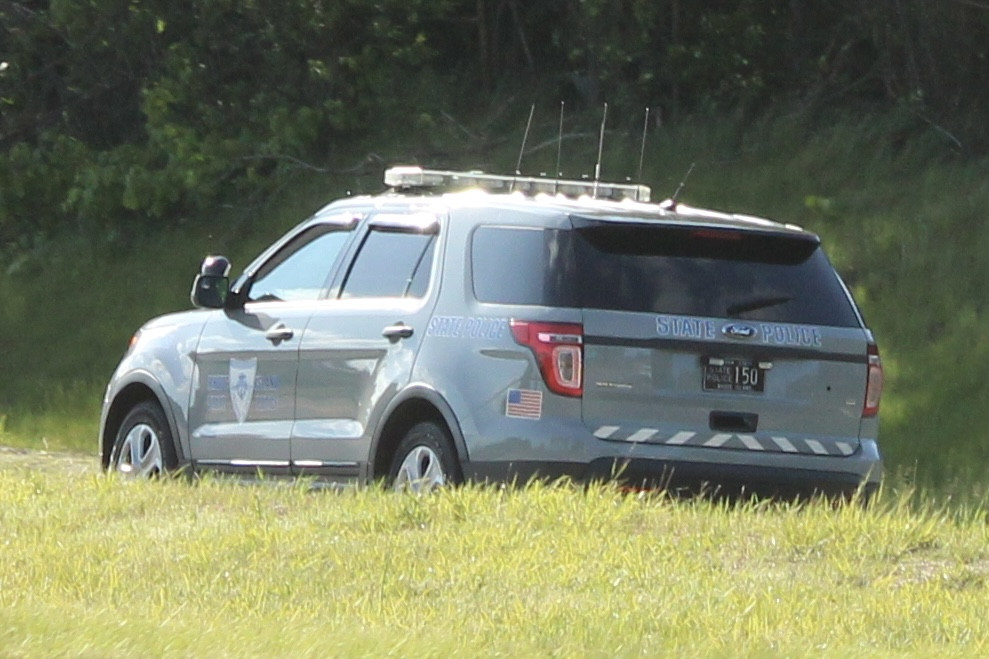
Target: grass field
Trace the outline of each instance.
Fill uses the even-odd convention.
[[[984,507],[916,506],[908,496],[886,491],[869,508],[858,504],[725,503],[623,494],[607,487],[577,488],[563,484],[507,489],[470,486],[423,497],[372,490],[314,491],[305,483],[247,486],[219,479],[128,482],[99,474],[91,459],[6,451],[0,458],[0,655],[16,657],[79,656],[454,656],[975,656],[989,652],[989,620],[984,613],[989,584],[989,528]]]

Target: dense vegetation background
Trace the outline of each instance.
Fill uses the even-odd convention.
[[[562,146],[565,175],[592,172],[603,103],[609,104],[604,177],[637,177],[641,135],[647,136],[642,178],[661,196],[672,191],[695,162],[684,197],[688,202],[781,217],[819,230],[880,338],[889,380],[883,415],[883,447],[894,474],[943,487],[980,482],[986,476],[989,337],[985,331],[988,232],[982,214],[989,200],[989,85],[985,84],[989,38],[989,3],[981,0],[720,0],[701,3],[661,0],[519,2],[515,0],[65,0],[0,2],[0,432],[6,416],[7,440],[91,448],[100,391],[132,330],[146,317],[185,306],[189,282],[203,253],[223,250],[241,264],[282,229],[330,198],[347,191],[376,191],[384,165],[402,163],[512,171],[531,105],[538,109],[522,167],[525,173],[554,170],[561,104],[566,108]]]

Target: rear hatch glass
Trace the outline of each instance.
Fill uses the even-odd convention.
[[[580,239],[576,243],[582,306],[597,309],[756,320],[856,328],[861,324],[839,281],[815,237],[804,234],[761,233],[730,230],[650,226],[578,221]]]

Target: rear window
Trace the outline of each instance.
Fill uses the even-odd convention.
[[[834,270],[816,240],[808,236],[615,223],[575,218],[576,231],[525,229],[513,227],[481,227],[475,232],[472,249],[475,295],[483,302],[593,308],[599,309],[756,320],[774,322],[857,327],[859,320]]]

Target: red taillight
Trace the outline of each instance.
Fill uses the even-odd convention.
[[[872,417],[878,414],[883,386],[883,371],[878,349],[877,345],[869,343],[867,350],[868,360],[867,385],[864,403],[863,412],[863,417]]]
[[[583,333],[582,325],[571,323],[548,323],[513,320],[509,323],[515,342],[531,348],[536,359],[545,382],[550,391],[563,395],[577,397],[582,396],[583,373],[583,357],[582,353]]]

